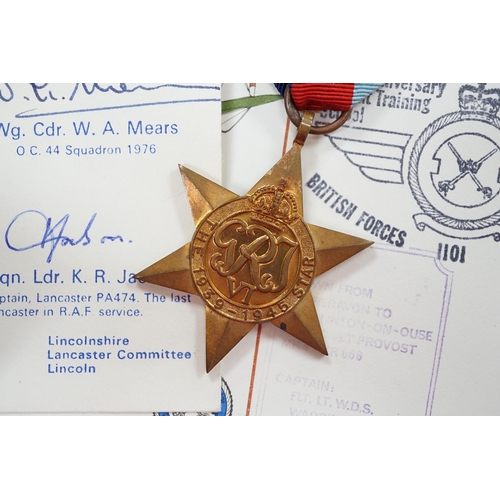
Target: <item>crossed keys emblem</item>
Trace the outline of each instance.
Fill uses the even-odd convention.
[[[482,192],[485,199],[492,197],[492,188],[482,185],[476,175],[479,170],[487,159],[489,158],[498,151],[496,148],[492,150],[480,159],[474,162],[472,159],[464,160],[462,158],[450,141],[447,144],[455,156],[457,160],[460,173],[454,178],[450,180],[446,180],[438,182],[438,189],[446,196],[449,191],[454,189],[456,184],[462,179],[468,175],[469,175],[476,185],[477,187],[477,191]]]

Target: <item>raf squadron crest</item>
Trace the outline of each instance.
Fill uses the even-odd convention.
[[[500,121],[497,115],[500,108],[500,89],[486,89],[484,83],[478,86],[464,85],[459,90],[459,111],[445,115],[436,120],[425,129],[417,140],[410,157],[409,168],[409,183],[415,198],[423,212],[414,216],[417,228],[423,230],[427,227],[448,237],[472,239],[492,236],[496,241],[500,241]]]

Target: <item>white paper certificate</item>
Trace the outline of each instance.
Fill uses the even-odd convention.
[[[220,183],[220,86],[214,85],[76,83],[72,84],[0,84],[0,300],[0,410],[6,412],[105,412],[218,411],[220,407],[220,379],[218,370],[205,374],[204,310],[197,297],[165,288],[138,283],[132,275],[185,244],[191,237],[194,227],[178,169],[179,162]]]

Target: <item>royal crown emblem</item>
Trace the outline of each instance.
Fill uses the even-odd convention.
[[[286,179],[281,179],[278,186],[264,186],[258,189],[252,196],[251,201],[254,212],[252,219],[266,224],[270,224],[274,227],[284,231],[284,224],[289,224],[299,216],[295,196],[289,191],[285,191],[287,184]]]
[[[497,114],[500,109],[500,89],[485,89],[485,84],[480,84],[476,87],[471,85],[464,85],[459,90],[459,104],[461,112],[482,114],[485,113],[493,116]]]

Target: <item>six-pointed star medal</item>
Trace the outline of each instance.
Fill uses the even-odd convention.
[[[300,155],[301,145],[295,145],[245,196],[241,197],[184,167],[180,167],[196,228],[192,241],[134,276],[140,280],[201,296],[206,306],[206,368],[208,373],[258,323],[269,322],[318,351],[326,355],[327,351],[310,289],[314,278],[371,245],[372,242],[342,233],[305,223],[303,218],[302,180]]]

